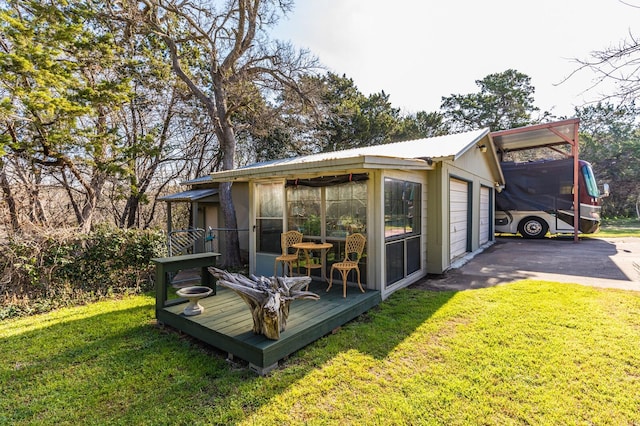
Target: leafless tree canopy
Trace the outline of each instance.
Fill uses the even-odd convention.
[[[611,45],[604,49],[593,51],[589,59],[575,59],[580,66],[562,81],[567,80],[579,72],[590,71],[595,75],[593,85],[584,91],[594,90],[605,82],[613,82],[615,86],[615,91],[601,96],[600,101],[617,100],[623,103],[633,103],[640,92],[640,40],[630,31],[627,38],[621,41],[616,45]]]

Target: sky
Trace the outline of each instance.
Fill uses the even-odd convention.
[[[631,33],[640,36],[640,0],[625,0],[626,4],[618,0],[538,0],[534,1],[494,0],[297,0],[291,13],[281,20],[271,33],[274,38],[290,41],[293,45],[310,50],[328,70],[352,78],[360,91],[366,95],[383,91],[390,95],[391,104],[406,113],[439,111],[442,96],[480,92],[476,82],[488,75],[514,69],[529,76],[534,87],[534,105],[557,116],[573,117],[575,106],[582,106],[612,92],[612,86],[604,85],[588,90],[593,85],[595,74],[585,69],[563,82],[578,66],[574,59],[588,59],[591,52],[617,45]]]

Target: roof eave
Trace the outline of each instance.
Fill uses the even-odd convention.
[[[439,161],[456,161],[466,152],[473,148],[479,148],[483,145],[488,145],[485,153],[492,157],[492,161],[488,162],[494,174],[494,177],[498,180],[494,183],[498,186],[505,184],[505,179],[501,167],[499,166],[500,162],[497,154],[497,150],[492,138],[491,135],[490,129],[486,128],[481,134],[457,153],[453,155],[435,157],[431,160],[438,162]]]
[[[194,189],[189,190],[163,196],[157,198],[158,201],[173,202],[190,202],[209,199],[212,198],[218,194],[218,188],[213,188],[211,189],[198,189],[194,190]]]
[[[211,182],[246,181],[258,179],[295,176],[305,174],[328,174],[342,172],[357,169],[365,169],[402,168],[406,170],[432,170],[433,166],[426,159],[404,159],[391,157],[367,155],[349,158],[325,159],[316,161],[263,166],[259,167],[252,167],[211,173]]]
[[[453,156],[453,160],[455,160],[459,159],[462,155],[471,149],[477,146],[480,141],[485,138],[490,134],[490,129],[488,128],[484,128],[480,134],[475,138],[472,140],[463,148]]]
[[[487,153],[492,156],[492,160],[489,164],[493,165],[494,173],[496,173],[498,180],[495,182],[496,186],[504,186],[506,182],[500,165],[500,161],[497,154],[497,149],[491,136],[491,134],[487,135],[489,146]]]

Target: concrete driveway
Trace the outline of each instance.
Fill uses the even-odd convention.
[[[462,266],[451,270],[440,276],[430,276],[411,286],[413,288],[420,288],[434,290],[460,290],[487,287],[525,279],[532,279],[581,284],[591,286],[640,291],[640,254],[640,238],[584,238],[577,242],[573,242],[573,237],[551,238],[536,240],[529,240],[518,237],[499,237],[494,245],[474,257]]]

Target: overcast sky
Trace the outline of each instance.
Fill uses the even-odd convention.
[[[442,96],[475,93],[480,89],[474,82],[490,74],[513,68],[530,76],[535,89],[535,106],[559,116],[573,116],[573,106],[579,106],[611,90],[605,86],[583,93],[592,84],[593,74],[583,71],[563,84],[557,85],[578,66],[571,58],[588,58],[591,51],[617,44],[631,32],[640,36],[640,10],[616,0],[547,0],[527,1],[505,0],[297,0],[294,11],[281,21],[272,35],[313,52],[328,69],[353,79],[357,87],[366,95],[383,90],[390,95],[393,106],[408,112],[439,110]],[[630,4],[640,5],[640,0],[625,0]]]

